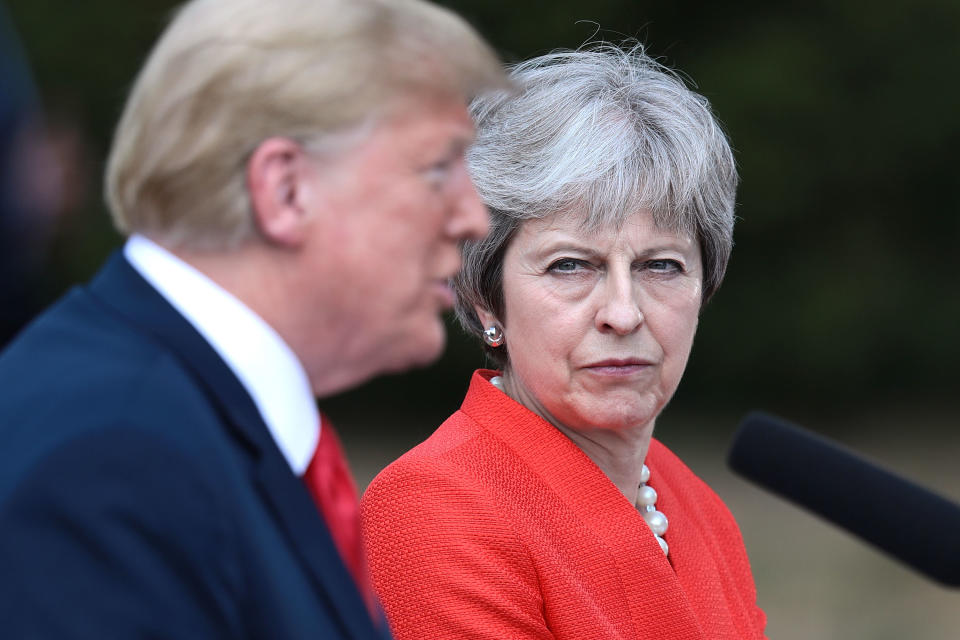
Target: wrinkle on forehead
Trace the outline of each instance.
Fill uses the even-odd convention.
[[[611,232],[618,234],[628,225],[643,226],[648,219],[652,222],[651,231],[658,234],[686,243],[692,244],[696,241],[693,233],[681,228],[679,224],[673,225],[666,225],[658,222],[656,214],[648,209],[642,208],[627,216],[606,219],[602,216],[593,215],[577,210],[562,211],[546,217],[527,220],[524,226],[535,224],[540,225],[539,232],[551,231],[569,233],[573,237],[588,239],[593,238],[598,239]]]

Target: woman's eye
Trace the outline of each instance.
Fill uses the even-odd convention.
[[[653,272],[662,273],[679,273],[683,272],[683,267],[681,263],[675,260],[669,259],[657,259],[653,260],[650,260],[645,263],[646,268]]]
[[[573,259],[564,258],[556,261],[550,265],[549,270],[555,272],[568,273],[577,271],[581,266],[581,261]]]

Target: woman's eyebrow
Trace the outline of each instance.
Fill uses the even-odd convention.
[[[562,253],[567,252],[587,256],[591,258],[599,258],[604,256],[605,252],[600,251],[588,245],[564,239],[553,242],[548,242],[533,250],[534,255],[543,256],[555,253]],[[677,253],[687,257],[695,247],[694,245],[688,246],[680,241],[657,244],[643,249],[636,254],[636,258],[646,259],[659,253],[670,252]]]
[[[588,245],[566,240],[559,240],[554,242],[548,242],[537,247],[533,247],[528,254],[538,260],[544,260],[559,255],[567,255],[592,261],[598,261],[603,259],[604,254]]]
[[[582,254],[599,255],[598,251],[585,244],[581,244],[564,240],[566,241],[547,242],[536,249],[536,253],[543,254],[561,252],[569,252]]]
[[[688,246],[680,242],[669,242],[662,244],[656,245],[649,247],[638,253],[638,257],[650,257],[659,253],[672,252],[688,257],[693,250],[695,250],[695,246],[691,245]]]

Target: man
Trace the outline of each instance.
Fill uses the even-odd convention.
[[[355,497],[329,425],[320,423],[313,399],[346,389],[375,375],[432,361],[441,351],[445,337],[438,313],[451,303],[446,281],[459,267],[458,241],[486,233],[487,214],[465,172],[463,153],[473,133],[465,102],[474,93],[507,86],[495,57],[473,31],[451,13],[419,0],[196,0],[184,6],[160,39],[135,83],[116,133],[107,171],[108,198],[116,224],[131,237],[88,286],[72,291],[37,320],[0,356],[0,636],[19,638],[384,638],[389,632],[369,592],[355,525]]]

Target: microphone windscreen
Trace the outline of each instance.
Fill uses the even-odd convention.
[[[845,529],[935,580],[949,586],[960,586],[960,506],[857,455],[841,445],[770,415],[756,412],[748,415],[740,425],[728,456],[728,465],[740,475]]]

